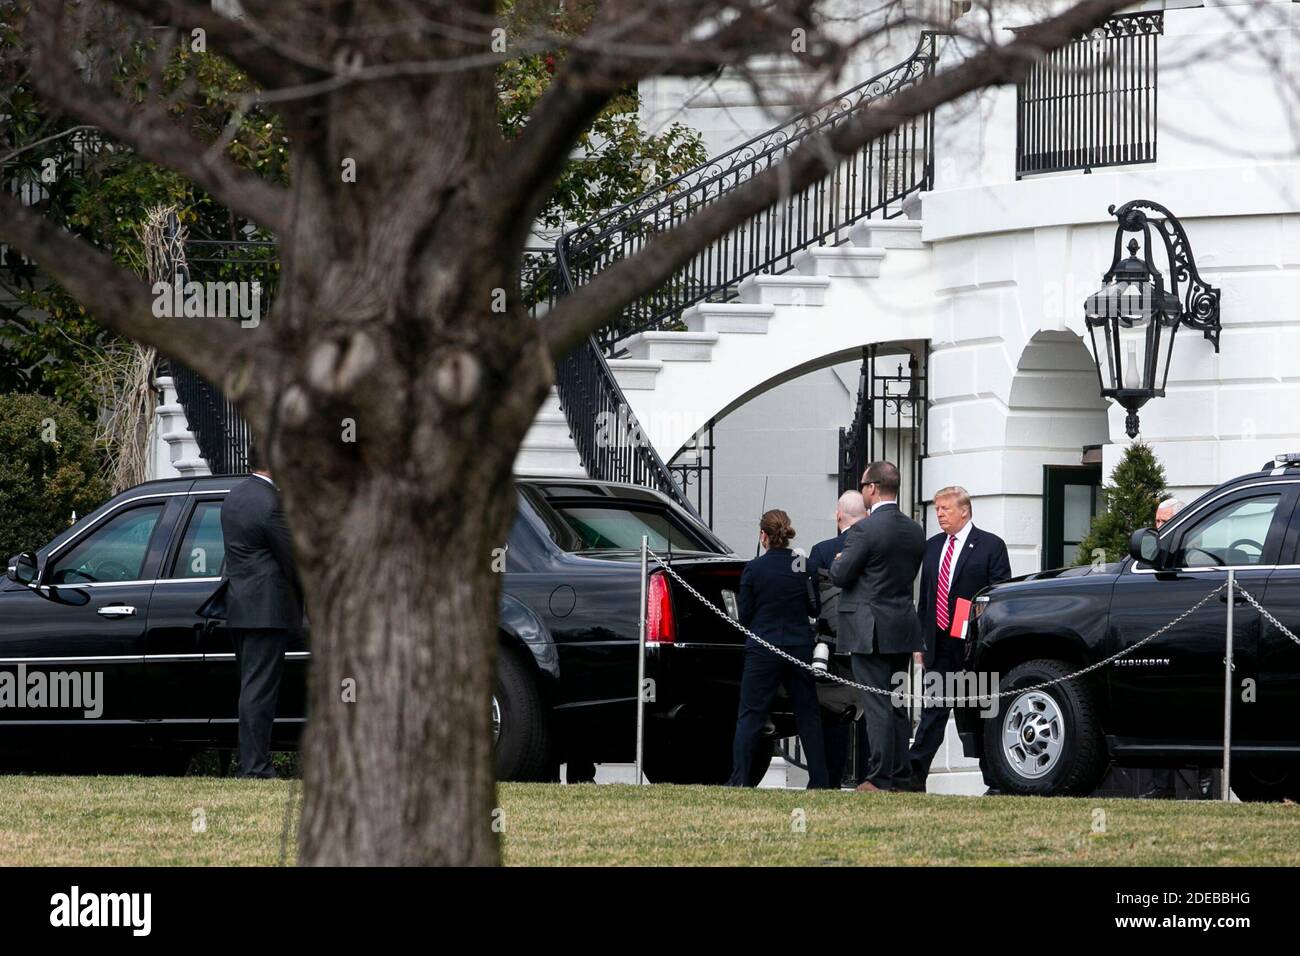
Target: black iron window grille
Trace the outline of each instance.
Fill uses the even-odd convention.
[[[1113,17],[1087,35],[1044,57],[1017,87],[1017,178],[1032,174],[1155,162],[1157,157],[1158,39],[1163,33],[1163,12],[1144,12]]]
[[[863,350],[855,416],[850,425],[839,430],[840,492],[859,489],[861,475],[870,462],[882,459],[893,461],[899,468],[903,486],[900,490],[900,508],[925,525],[925,508],[922,487],[922,465],[926,454],[927,438],[926,404],[927,350],[922,346],[919,360],[915,352],[900,356],[892,373],[886,371],[892,356],[881,355],[879,345],[873,344]]]

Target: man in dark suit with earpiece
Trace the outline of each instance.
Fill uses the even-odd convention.
[[[223,583],[227,626],[232,636],[240,673],[238,777],[276,777],[270,758],[270,746],[284,662],[284,652],[292,634],[303,625],[303,605],[294,562],[290,534],[270,471],[256,460],[256,452],[250,451],[252,474],[232,489],[222,505],[221,520],[225,549],[225,579]]]
[[[897,498],[900,486],[899,470],[893,463],[881,461],[870,463],[863,475],[860,489],[870,513],[848,530],[843,549],[830,568],[830,579],[840,589],[837,649],[850,654],[855,682],[887,692],[894,690],[894,675],[908,672],[912,655],[921,651],[923,646],[913,598],[913,586],[925,546],[924,532],[916,521],[899,510]],[[867,733],[871,755],[866,779],[856,788],[860,791],[895,791],[911,789],[907,752],[911,726],[906,707],[895,706],[889,693],[865,693]]]

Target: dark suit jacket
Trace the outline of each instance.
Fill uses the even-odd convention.
[[[836,618],[840,589],[829,580],[829,570],[837,554],[842,550],[848,531],[846,529],[833,538],[822,541],[812,547],[807,563],[808,574],[818,605],[818,630],[833,636],[837,623]]]
[[[741,575],[739,599],[740,623],[775,646],[811,645],[814,641],[814,630],[808,619],[816,614],[816,602],[806,571],[795,570],[795,555],[790,548],[772,548],[747,563]]]
[[[233,488],[226,498],[221,511],[221,522],[226,554],[223,585],[227,627],[245,629],[296,629],[302,626],[303,610],[289,532],[275,488],[263,478],[251,476]]]
[[[925,547],[925,537],[920,525],[905,515],[893,503],[874,508],[872,513],[849,529],[841,555],[831,567],[830,578],[840,588],[837,650],[841,653],[895,654],[923,650],[923,644],[912,589]]]
[[[996,535],[972,526],[968,535],[949,587],[948,600],[949,618],[951,622],[956,599],[961,598],[969,600],[982,588],[1009,579],[1011,574],[1008,552],[1004,541]],[[918,613],[926,646],[927,662],[933,658],[936,623],[936,611],[935,606],[940,565],[948,536],[943,532],[928,539],[922,565],[918,604]]]

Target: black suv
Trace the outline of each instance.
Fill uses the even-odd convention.
[[[1187,506],[1158,532],[1146,528],[1134,533],[1129,555],[1119,562],[1030,574],[987,589],[976,598],[967,653],[968,667],[979,676],[999,675],[1001,691],[1027,688],[1000,701],[994,717],[971,707],[957,708],[957,723],[966,756],[982,758],[995,787],[1017,794],[1087,794],[1098,784],[1109,763],[1142,767],[1215,766],[1222,761],[1226,589],[1170,630],[1132,653],[1081,678],[1033,691],[1030,687],[1071,673],[1133,646],[1196,604],[1234,569],[1238,581],[1289,630],[1300,632],[1300,455],[1281,456],[1258,472],[1224,483]],[[1233,790],[1244,800],[1300,799],[1300,648],[1238,595],[1234,609]]]
[[[220,581],[224,557],[219,510],[239,476],[153,481],[120,494],[39,549],[10,559],[7,578],[0,581],[0,669],[29,683],[82,672],[102,675],[101,711],[0,706],[0,755],[71,758],[75,766],[127,757],[129,769],[180,770],[194,749],[235,745],[238,671],[225,628],[210,629],[195,613]],[[518,512],[508,543],[499,619],[500,651],[493,708],[501,779],[550,779],[561,760],[629,761],[634,753],[641,537],[670,558],[673,569],[719,607],[733,607],[743,562],[693,516],[656,491],[605,482],[535,478],[517,480]],[[647,709],[646,768],[651,779],[668,782],[721,782],[729,776],[744,636],[680,589],[663,571],[652,571],[648,583],[647,675],[655,691]],[[306,634],[288,650],[275,727],[276,746],[293,747],[304,719],[309,648]],[[769,734],[788,737],[794,727],[784,698],[774,708]],[[756,778],[766,771],[772,752],[770,735],[754,763]]]

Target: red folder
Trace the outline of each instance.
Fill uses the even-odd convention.
[[[958,597],[955,601],[950,630],[950,636],[961,639],[966,638],[966,629],[972,604],[970,600]]]

